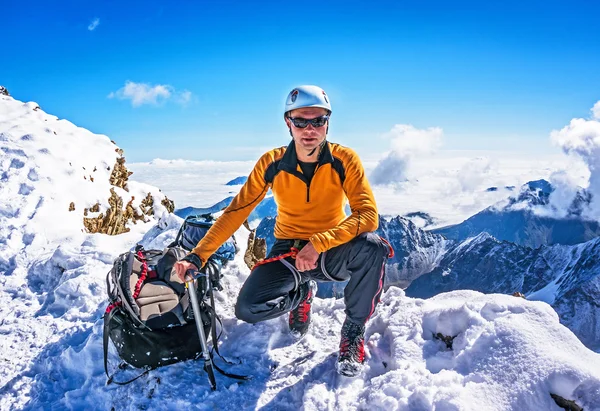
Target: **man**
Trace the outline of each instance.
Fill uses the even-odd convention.
[[[188,270],[201,268],[222,243],[238,229],[271,187],[278,209],[275,228],[276,241],[268,257],[275,260],[256,266],[241,289],[236,306],[236,316],[243,321],[254,323],[274,318],[289,312],[289,325],[291,332],[301,337],[307,332],[311,317],[311,304],[316,291],[316,281],[349,281],[344,291],[346,319],[343,324],[337,368],[340,375],[355,376],[360,372],[364,359],[364,338],[365,324],[374,311],[382,292],[388,247],[380,237],[371,232],[378,228],[378,214],[373,194],[357,154],[352,150],[326,140],[331,112],[331,106],[327,95],[321,88],[314,86],[300,86],[290,92],[285,105],[284,118],[293,139],[289,146],[274,149],[264,154],[257,163],[239,193],[193,251],[175,266],[178,276],[183,280]],[[344,205],[348,199],[352,215],[345,216]]]

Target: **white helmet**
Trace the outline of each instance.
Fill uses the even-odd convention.
[[[295,109],[307,107],[317,107],[327,109],[331,114],[331,106],[327,95],[324,90],[317,86],[311,85],[305,85],[294,88],[288,95],[285,103],[284,118],[288,112]]]

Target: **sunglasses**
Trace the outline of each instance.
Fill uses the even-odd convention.
[[[311,119],[307,119],[299,117],[294,118],[288,117],[295,127],[300,128],[306,128],[309,124],[316,128],[324,126],[329,119],[329,115],[324,115],[319,117]]]

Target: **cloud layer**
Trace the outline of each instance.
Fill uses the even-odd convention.
[[[192,98],[192,94],[189,90],[180,91],[176,91],[175,88],[169,85],[153,85],[145,83],[136,83],[128,80],[123,88],[109,94],[107,98],[116,98],[122,100],[131,100],[132,106],[137,107],[145,104],[154,105],[158,105],[167,101],[171,101],[177,104],[184,106],[188,104]]]
[[[478,157],[470,160],[459,169],[457,174],[457,178],[462,190],[469,192],[480,188],[481,184],[488,179],[492,167],[489,159],[484,157]]]
[[[391,140],[391,150],[384,158],[380,160],[370,176],[370,181],[375,185],[383,185],[399,183],[406,180],[406,175],[412,158],[418,155],[433,153],[441,144],[443,134],[443,130],[437,127],[433,127],[425,129],[418,129],[411,125],[397,124],[389,132],[384,135],[384,137]]]

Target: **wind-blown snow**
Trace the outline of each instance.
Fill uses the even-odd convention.
[[[200,361],[190,361],[161,368],[127,386],[107,385],[102,363],[102,314],[107,303],[104,279],[115,257],[140,241],[148,248],[162,248],[173,239],[182,220],[157,206],[155,222],[133,226],[131,232],[114,237],[83,233],[80,210],[108,197],[108,173],[100,174],[101,165],[111,165],[116,158],[115,147],[106,137],[95,135],[10,98],[0,97],[0,125],[2,156],[0,316],[0,406],[1,410],[26,409],[291,409],[325,410],[330,409],[470,410],[557,409],[550,392],[575,401],[586,410],[600,409],[600,356],[585,348],[570,331],[560,324],[556,314],[547,304],[504,295],[485,295],[475,292],[451,292],[426,300],[407,298],[401,289],[389,287],[367,328],[368,352],[364,373],[353,379],[337,376],[334,366],[344,312],[343,300],[328,299],[314,300],[314,320],[308,335],[298,343],[288,335],[286,316],[254,325],[240,322],[232,315],[237,292],[250,272],[243,262],[243,251],[224,271],[224,292],[217,292],[217,307],[225,326],[220,351],[229,358],[243,360],[240,365],[228,366],[216,360],[230,371],[254,376],[251,381],[240,383],[217,374],[219,390],[211,392]],[[155,187],[131,182],[129,194],[140,200],[147,191],[160,195]],[[451,348],[433,336],[438,333],[455,337]],[[112,346],[108,357],[113,371],[119,360]],[[98,176],[93,183],[82,177],[96,166]],[[247,233],[243,227],[235,235],[243,247]],[[139,372],[125,370],[117,378],[126,378]],[[68,212],[69,202],[74,201],[76,211]]]

